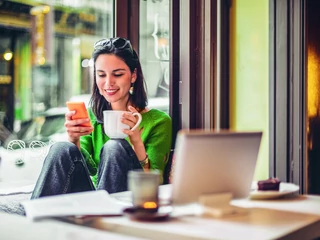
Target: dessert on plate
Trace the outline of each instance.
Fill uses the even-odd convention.
[[[261,180],[257,182],[259,192],[260,191],[279,191],[280,186],[280,182],[282,182],[277,178],[270,178],[266,180]]]

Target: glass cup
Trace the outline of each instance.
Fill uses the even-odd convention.
[[[131,170],[128,174],[128,187],[132,194],[132,199],[133,207],[137,209],[142,210],[146,212],[156,212],[158,209],[158,195],[159,189],[160,175],[159,171],[155,170],[148,171],[140,170]]]

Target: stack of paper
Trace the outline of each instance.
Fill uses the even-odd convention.
[[[92,191],[68,194],[45,197],[37,199],[25,201],[21,202],[21,203],[25,209],[27,218],[32,220],[36,220],[41,218],[56,217],[83,216],[114,216],[123,214],[123,209],[132,206],[132,204],[127,202],[122,202],[117,200],[109,195],[107,191],[101,190]]]

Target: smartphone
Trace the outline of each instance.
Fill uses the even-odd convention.
[[[66,104],[69,110],[72,111],[76,111],[75,115],[72,116],[73,121],[74,120],[79,119],[89,118],[89,116],[84,102],[66,102]],[[91,125],[92,127],[91,122],[86,122],[88,123],[81,124],[78,126],[91,127]]]

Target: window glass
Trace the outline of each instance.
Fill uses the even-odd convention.
[[[169,111],[169,85],[170,81],[169,66],[169,43],[170,39],[169,32],[170,4],[169,0],[140,0],[140,14],[139,27],[140,31],[139,40],[139,54],[147,85],[149,101],[149,106],[160,109],[168,113]]]
[[[91,91],[93,77],[89,62],[95,41],[102,38],[114,36],[114,0],[101,0],[79,1],[68,0],[42,1],[0,1],[0,153],[1,161],[0,174],[0,181],[9,181],[23,179],[36,179],[39,171],[22,171],[29,168],[40,169],[41,162],[36,166],[32,166],[36,159],[42,159],[45,152],[41,150],[56,141],[68,140],[64,125],[64,115],[66,111],[65,102],[71,99],[88,102]]]

